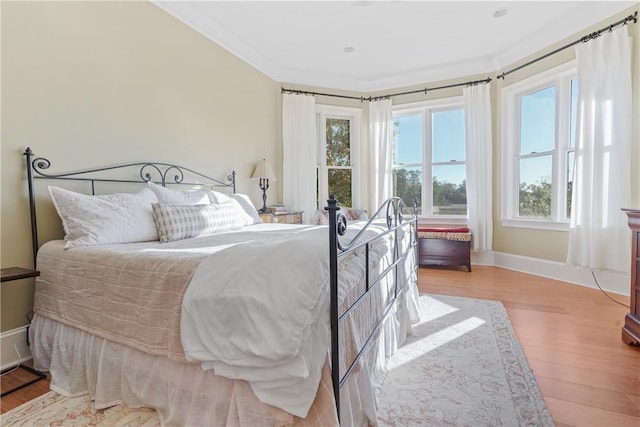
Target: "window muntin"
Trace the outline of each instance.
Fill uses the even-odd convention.
[[[437,102],[424,103],[419,106],[397,107],[394,112],[394,193],[403,199],[408,205],[412,205],[414,198],[418,199],[419,212],[424,216],[435,218],[463,218],[467,216],[466,193],[466,145],[464,131],[464,112],[460,99],[448,99]]]
[[[578,85],[572,63],[503,88],[503,135],[504,161],[502,183],[502,216],[504,225],[558,229],[567,229],[571,208],[571,195],[575,149]]]

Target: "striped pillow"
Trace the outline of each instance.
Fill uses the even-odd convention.
[[[224,204],[216,205],[171,205],[159,203],[152,203],[153,216],[160,241],[164,243],[189,238],[239,229],[246,224],[245,219],[238,215],[236,207]]]

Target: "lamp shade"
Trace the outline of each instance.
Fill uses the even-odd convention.
[[[254,180],[263,178],[274,181],[277,179],[270,164],[265,158],[260,161],[258,161],[251,177]]]

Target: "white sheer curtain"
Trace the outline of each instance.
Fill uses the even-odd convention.
[[[295,94],[283,94],[283,201],[289,210],[303,211],[303,223],[311,223],[316,209],[316,182],[317,152],[316,113],[315,100],[314,96]]]
[[[371,168],[372,172],[371,181],[371,195],[370,204],[372,213],[376,210],[382,202],[392,196],[393,177],[392,174],[393,150],[393,127],[392,102],[390,99],[369,102],[369,120],[371,149]]]
[[[619,209],[629,207],[631,196],[630,190],[631,98],[632,91],[631,82],[630,43],[626,26],[603,34],[593,41],[576,46],[579,91],[576,142],[576,157],[567,263],[576,266],[625,272],[629,270],[630,248],[630,237],[625,214]]]
[[[467,191],[468,225],[473,235],[473,249],[478,251],[491,250],[493,233],[492,200],[492,139],[490,83],[463,88],[465,123],[465,133],[467,149]]]

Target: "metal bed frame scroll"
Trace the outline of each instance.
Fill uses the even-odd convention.
[[[35,184],[35,179],[82,181],[91,183],[91,194],[95,195],[95,185],[100,182],[121,183],[143,183],[154,182],[165,187],[169,184],[192,186],[221,187],[231,188],[234,194],[236,190],[236,172],[232,171],[227,177],[225,181],[218,180],[185,167],[173,164],[157,162],[138,162],[53,174],[44,172],[52,165],[48,159],[40,157],[35,158],[32,150],[28,146],[24,152],[26,159],[32,242],[34,268],[36,268],[36,258],[39,245],[36,215]],[[135,178],[125,179],[95,176],[97,174],[112,171],[125,171],[127,169]],[[189,179],[194,179],[198,182],[185,181],[185,176]]]
[[[399,293],[412,278],[417,276],[417,199],[411,210],[399,197],[392,197],[382,204],[367,223],[348,244],[341,244],[338,237],[345,234],[347,227],[346,217],[338,212],[340,208],[335,198],[330,196],[327,207],[329,222],[330,311],[331,333],[331,364],[333,388],[338,420],[340,420],[340,389],[372,342],[394,304]],[[163,186],[178,184],[192,186],[223,187],[230,188],[235,194],[236,188],[236,174],[233,170],[224,181],[218,180],[184,167],[173,164],[153,162],[138,162],[59,173],[46,173],[52,164],[48,159],[41,157],[34,158],[34,153],[29,147],[24,150],[26,162],[33,251],[33,264],[36,269],[36,258],[39,245],[36,215],[35,179],[79,181],[90,183],[92,196],[96,194],[96,183],[147,183],[152,181]],[[343,376],[340,375],[339,346],[339,325],[377,286],[389,274],[393,275],[394,292],[369,336],[365,341]],[[338,302],[338,267],[339,259],[364,248],[366,289],[344,313],[339,313]],[[392,237],[393,252],[390,264],[372,284],[369,272],[369,249],[373,240]],[[399,283],[398,267],[412,252],[416,261],[410,273],[403,282]],[[386,222],[386,230],[372,238],[365,238],[365,233],[374,220],[384,218]],[[114,178],[99,175],[113,171],[122,172],[128,169],[131,179]],[[409,235],[409,243],[406,249],[401,251],[398,235]],[[409,219],[405,219],[404,211],[413,211]],[[196,182],[185,182],[185,176],[196,180]]]

